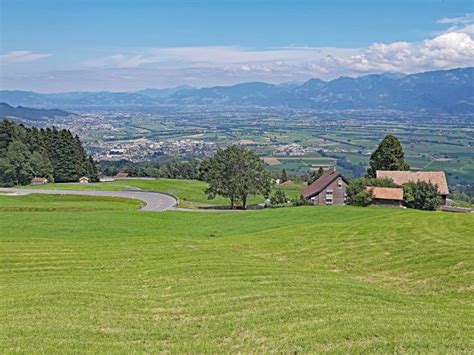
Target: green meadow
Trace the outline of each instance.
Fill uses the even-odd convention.
[[[210,200],[204,192],[207,187],[207,183],[195,180],[175,179],[163,179],[151,180],[127,179],[125,180],[117,180],[109,182],[90,183],[90,184],[71,183],[49,184],[38,186],[24,186],[28,189],[34,188],[41,189],[78,190],[108,190],[117,191],[135,187],[145,190],[165,192],[178,197],[180,207],[199,207],[202,205],[229,206],[229,199],[218,196]],[[303,183],[295,183],[290,185],[275,185],[274,190],[279,189],[284,191],[289,198],[298,197],[305,186]],[[249,200],[249,205],[263,203],[265,199],[261,196],[251,196]]]
[[[474,308],[473,295],[474,215],[344,206],[286,208],[232,213],[138,212],[139,201],[81,196],[50,196],[44,195],[0,196],[0,353],[102,353],[109,352],[132,353],[152,352],[195,353],[247,352],[356,353],[472,353],[474,349]]]

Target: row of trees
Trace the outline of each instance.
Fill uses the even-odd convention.
[[[193,160],[186,162],[181,162],[171,161],[164,163],[136,163],[127,161],[110,162],[107,161],[99,162],[99,167],[102,173],[107,176],[113,176],[120,172],[128,173],[130,177],[147,177],[160,178],[183,179],[188,179],[203,180],[204,178],[201,171],[201,160]]]
[[[18,125],[8,120],[0,122],[0,186],[29,185],[33,177],[44,177],[50,181],[61,182],[77,182],[81,176],[87,176],[92,181],[98,181],[98,173],[92,158],[88,156],[78,137],[73,135],[69,130],[59,130],[55,128],[49,129],[27,128],[22,125]]]

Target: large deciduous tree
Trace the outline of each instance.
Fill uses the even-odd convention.
[[[369,167],[367,171],[367,178],[376,178],[376,170],[409,170],[410,166],[404,161],[404,153],[400,142],[397,137],[388,134],[382,141],[371,156],[369,162]]]
[[[227,147],[229,148],[219,150],[209,161],[207,165],[207,181],[210,185],[205,191],[210,199],[218,195],[231,199],[230,200],[232,210],[238,200],[242,203],[242,208],[246,210],[248,197],[252,195],[260,194],[267,198],[271,189],[271,177],[265,169],[265,165],[255,153],[240,147],[234,146]]]

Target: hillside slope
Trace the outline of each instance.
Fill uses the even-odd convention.
[[[161,214],[132,211],[133,203],[84,197],[30,196],[0,198],[0,280],[4,287],[0,301],[0,315],[2,319],[0,352],[45,352],[239,352],[336,352],[340,353],[425,352],[455,353],[472,351],[473,316],[472,291],[474,215],[372,208],[332,207],[304,207],[232,214],[167,212]]]

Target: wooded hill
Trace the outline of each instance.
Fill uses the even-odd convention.
[[[0,186],[28,185],[33,177],[43,177],[55,182],[77,182],[81,176],[87,176],[92,181],[98,181],[98,174],[94,161],[87,154],[78,136],[74,136],[69,130],[58,130],[54,128],[39,129],[35,127],[27,128],[22,125],[18,125],[8,120],[4,120],[0,125]]]

